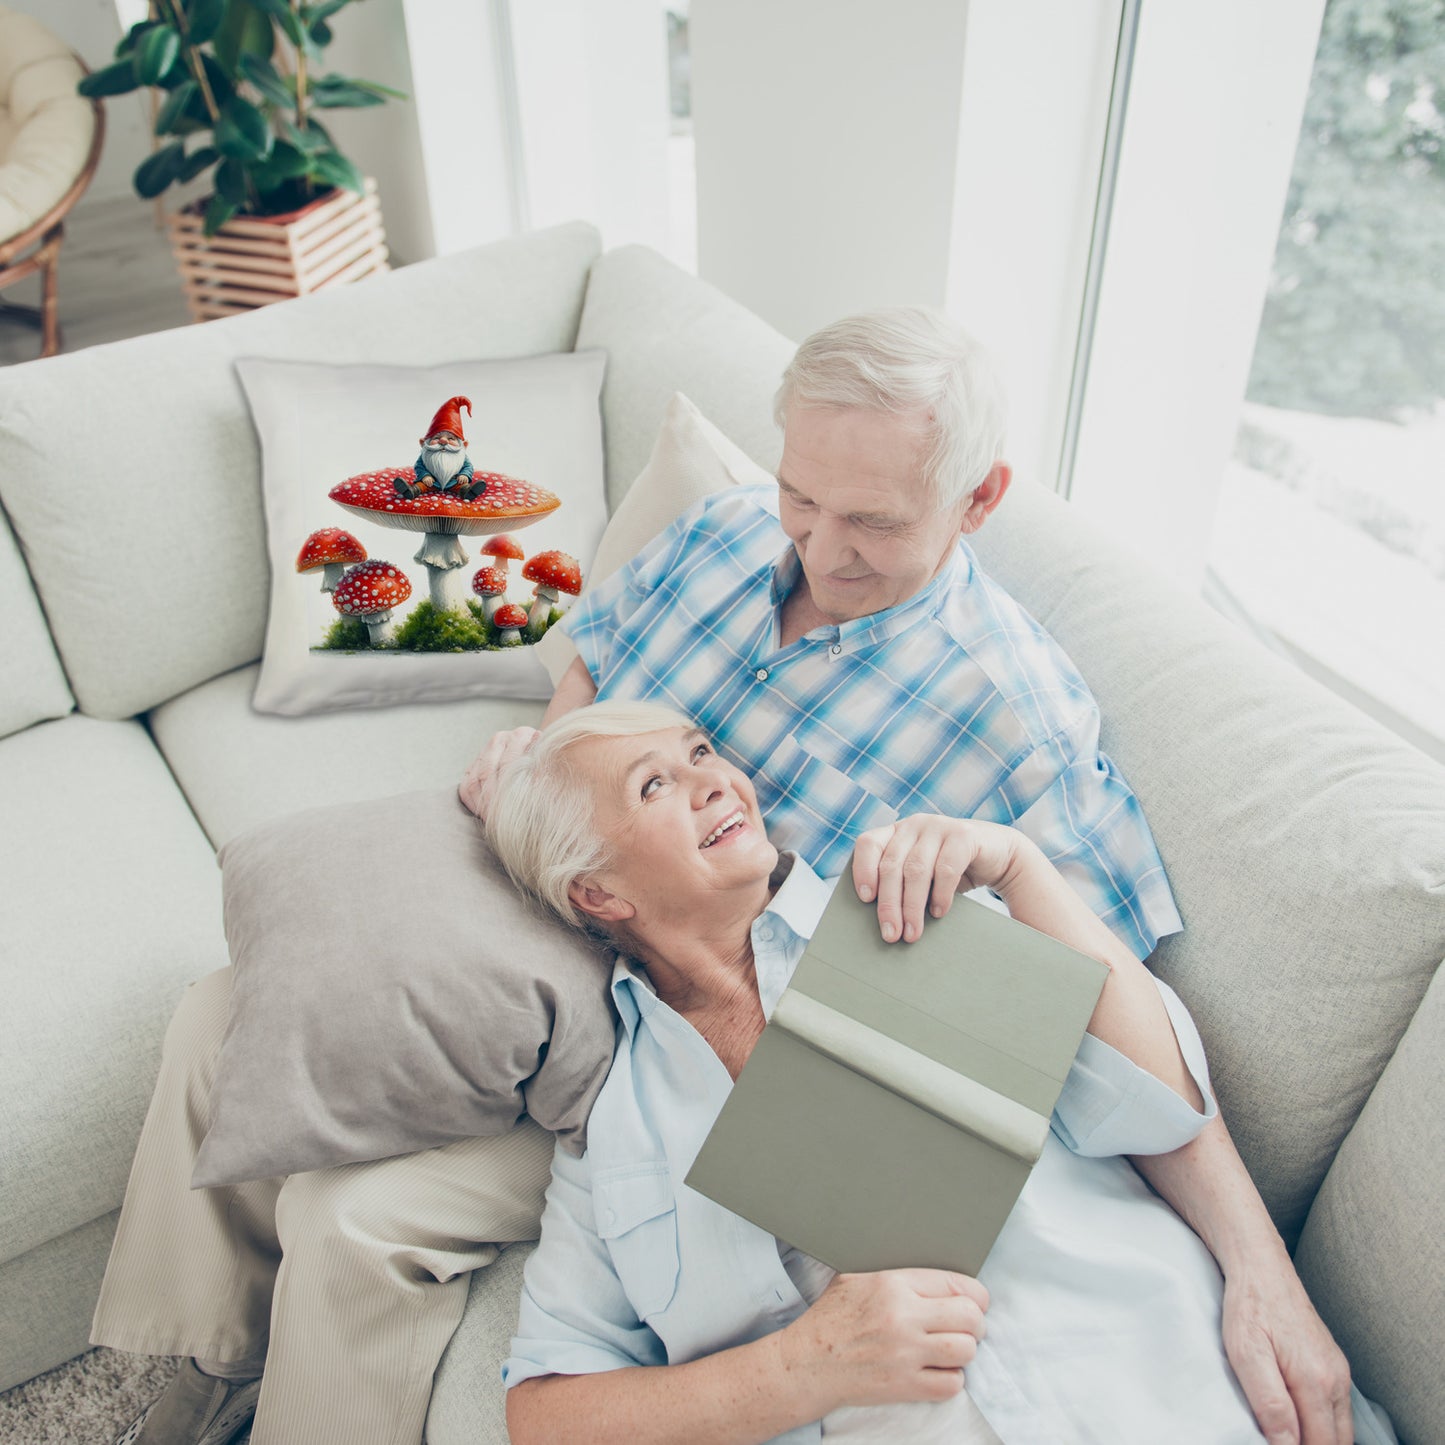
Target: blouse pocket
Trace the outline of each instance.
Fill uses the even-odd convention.
[[[679,1276],[679,1258],[676,1204],[668,1164],[662,1162],[613,1169],[594,1178],[593,1193],[598,1234],[606,1243],[620,1281],[639,1318],[646,1320],[669,1307],[675,1295]]]

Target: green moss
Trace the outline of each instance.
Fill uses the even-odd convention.
[[[487,649],[492,646],[485,624],[477,618],[470,605],[464,609],[448,609],[437,611],[428,598],[420,602],[395,632],[394,644],[397,649],[425,652],[461,652]]]
[[[320,645],[321,649],[352,651],[370,647],[369,634],[366,625],[355,618],[338,616],[328,629]]]

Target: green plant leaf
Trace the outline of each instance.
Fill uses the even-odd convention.
[[[271,17],[282,29],[295,46],[303,46],[306,41],[305,31],[299,15],[286,0],[248,0],[253,7]]]
[[[308,27],[307,32],[313,53],[318,53],[331,44],[334,37],[330,26],[325,20],[317,20]]]
[[[259,109],[239,96],[233,96],[224,107],[215,129],[215,143],[222,155],[242,161],[263,160],[270,152],[274,138],[265,116]]]
[[[331,150],[312,157],[311,174],[330,185],[344,188],[363,194],[365,189],[363,176],[353,163],[337,151]]]
[[[296,105],[294,80],[279,73],[268,59],[260,56],[247,54],[240,57],[239,72],[271,103],[286,108],[292,108]]]
[[[318,79],[309,88],[311,103],[319,108],[359,108],[382,104],[384,98],[373,91],[364,88],[338,75],[333,74]]]
[[[206,236],[213,236],[235,213],[238,208],[218,193],[212,197],[205,210],[203,230]]]
[[[187,24],[187,38],[192,46],[200,46],[212,40],[218,32],[226,12],[226,0],[187,0],[186,8]]]
[[[107,66],[82,78],[77,87],[79,94],[93,98],[124,94],[134,90],[138,87],[133,61],[128,59]]]
[[[202,52],[200,57],[212,95],[218,108],[225,106],[235,93],[235,86],[232,76],[225,71],[219,62],[208,53]],[[202,105],[202,113],[209,119],[209,113]]]
[[[137,192],[142,198],[150,199],[160,194],[177,178],[184,159],[183,143],[176,141],[155,152],[139,165],[134,174],[133,183]]]
[[[308,155],[313,155],[333,148],[333,143],[328,133],[314,118],[308,116],[305,130],[300,129],[288,119],[282,120],[282,132],[288,141],[299,150]]]
[[[351,84],[361,89],[369,91],[379,96],[393,99],[406,100],[410,98],[408,93],[377,82],[358,79],[352,79]]]
[[[204,146],[186,157],[177,174],[177,180],[182,183],[189,182],[220,159],[219,153],[213,146]]]
[[[245,53],[270,58],[275,46],[274,24],[268,16],[255,9],[245,0],[225,0],[226,13],[214,40],[213,48],[218,61],[232,77],[237,74],[240,56]]]
[[[179,33],[172,26],[161,24],[148,31],[141,39],[135,50],[134,59],[135,72],[138,82],[143,85],[156,85],[172,67],[180,55],[181,41]]]
[[[160,22],[148,19],[132,25],[115,47],[114,54],[116,58],[131,57],[135,48],[143,34],[154,27]]]
[[[309,174],[312,167],[312,158],[299,149],[283,141],[276,143],[267,164],[268,172],[278,180],[296,179]]]
[[[224,158],[216,168],[215,181],[216,193],[238,208],[244,206],[248,197],[248,169],[239,161],[232,158]]]
[[[193,80],[188,79],[172,89],[157,113],[154,129],[157,136],[176,132],[178,124],[183,120],[188,104],[199,94],[199,88]]]

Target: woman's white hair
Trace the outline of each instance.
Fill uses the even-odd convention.
[[[594,703],[563,716],[543,731],[527,751],[498,771],[486,824],[487,839],[516,886],[572,925],[595,932],[595,925],[574,906],[569,895],[570,886],[607,866],[610,853],[595,824],[594,789],[569,762],[568,754],[579,742],[596,737],[634,736],[676,728],[693,728],[692,721],[666,706],[643,700]]]
[[[972,493],[1003,455],[1006,411],[1003,390],[985,349],[941,314],[920,307],[881,310],[845,318],[805,338],[787,369],[774,401],[775,421],[785,427],[788,412],[795,407],[866,409],[925,416],[927,450],[922,478],[938,508],[950,506]]]

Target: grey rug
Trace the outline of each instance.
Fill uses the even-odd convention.
[[[110,1445],[129,1421],[166,1387],[179,1362],[168,1358],[131,1355],[98,1348],[0,1395],[0,1445]]]

